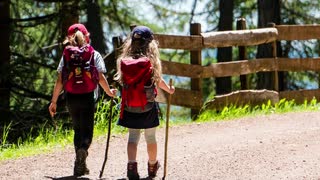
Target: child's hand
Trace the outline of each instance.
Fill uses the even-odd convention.
[[[117,95],[117,91],[119,90],[116,89],[110,89],[110,91],[112,94],[108,96],[112,97],[115,97]]]
[[[169,92],[167,93],[172,94],[175,92],[175,87],[174,86],[170,86]]]
[[[57,104],[55,102],[51,102],[49,108],[48,107],[49,111],[49,112],[51,116],[51,117],[55,117],[54,116],[56,113]]]

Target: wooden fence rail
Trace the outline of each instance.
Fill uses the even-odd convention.
[[[163,73],[166,74],[194,78],[200,78],[221,77],[236,76],[257,73],[257,72],[278,71],[290,71],[294,72],[303,71],[320,71],[320,58],[259,58],[261,59],[248,60],[234,61],[217,63],[206,66],[185,64],[183,63],[171,62],[163,60],[162,62],[163,68]]]
[[[278,25],[273,28],[264,28],[249,30],[241,30],[223,31],[215,32],[201,33],[201,35],[193,35],[187,36],[179,35],[175,35],[155,34],[155,39],[159,40],[159,47],[163,49],[176,49],[193,50],[197,50],[207,48],[223,47],[238,46],[250,46],[262,44],[271,42],[277,40],[299,40],[320,39],[320,25]]]
[[[197,34],[188,36],[178,35],[154,34],[155,38],[159,43],[160,49],[181,49],[190,51],[190,64],[173,62],[166,60],[162,60],[163,73],[165,74],[191,78],[191,85],[190,89],[176,88],[176,92],[171,101],[173,105],[181,106],[191,108],[192,111],[206,108],[219,109],[231,104],[236,105],[242,105],[246,104],[257,105],[269,101],[275,103],[284,98],[290,100],[294,99],[296,103],[301,103],[307,100],[309,101],[314,98],[320,101],[320,90],[316,89],[310,90],[282,91],[279,92],[271,90],[241,90],[218,96],[204,104],[202,96],[202,91],[199,87],[201,79],[205,78],[230,77],[235,77],[262,72],[271,72],[288,71],[292,72],[305,71],[320,71],[320,58],[277,58],[274,51],[273,58],[261,58],[257,59],[233,61],[217,63],[206,66],[201,66],[201,50],[207,48],[238,46],[238,47],[253,46],[266,43],[272,43],[274,50],[276,49],[276,41],[289,40],[301,40],[320,39],[320,25],[277,25],[267,28],[237,30],[201,33],[201,24],[192,24],[191,29],[191,34]],[[121,43],[118,37],[113,37],[115,51],[106,57],[108,66],[115,66],[114,58],[117,57],[119,47]],[[166,103],[166,98],[167,94],[160,90],[157,99],[159,102]],[[278,81],[277,76],[275,76],[275,85]],[[275,87],[276,91],[279,88]]]
[[[320,25],[278,25],[271,28],[264,28],[248,30],[239,30],[201,33],[201,35],[179,36],[175,35],[155,34],[155,39],[159,40],[159,47],[163,49],[181,49],[193,51],[209,48],[236,46],[251,46],[283,40],[299,40],[320,39]],[[212,64],[208,66],[170,62],[167,60],[162,60],[163,72],[165,74],[193,78],[200,78],[238,76],[260,72],[273,71],[320,71],[320,58],[276,58],[265,58],[249,60],[234,61]],[[260,104],[269,100],[275,103],[284,98],[289,100],[294,99],[298,103],[315,98],[320,99],[320,90],[304,90],[279,92],[266,90],[245,90],[243,91],[236,91],[229,94],[217,96],[206,104],[206,108],[213,108],[218,109],[231,104],[237,105],[246,104]],[[202,92],[198,91],[177,88],[176,92],[171,101],[173,105],[188,107],[195,109],[199,109],[203,107]],[[161,102],[166,102],[166,95],[161,90],[157,99]]]
[[[278,35],[277,40],[303,40],[316,39],[320,39],[320,25],[316,24],[318,25],[277,25],[276,27],[278,30]]]

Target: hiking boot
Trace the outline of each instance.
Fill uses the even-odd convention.
[[[153,165],[148,162],[148,173],[149,177],[154,178],[156,176],[157,172],[160,167],[160,165],[158,161],[154,164]]]
[[[129,179],[130,180],[139,180],[139,176],[137,168],[137,162],[129,162],[127,165],[127,176]]]
[[[74,176],[82,176],[88,174],[89,174],[89,169],[87,167],[86,163],[86,159],[88,155],[87,151],[83,149],[78,149],[80,150],[77,150],[76,154],[76,158],[74,168]]]

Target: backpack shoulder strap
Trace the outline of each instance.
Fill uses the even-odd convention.
[[[94,57],[94,53],[95,55],[94,49],[91,54],[90,61],[89,59],[90,65],[95,66]]]

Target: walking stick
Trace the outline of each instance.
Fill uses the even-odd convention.
[[[170,110],[171,98],[171,94],[169,94],[167,102],[167,106],[166,119],[165,140],[164,158],[164,172],[163,177],[162,179],[164,180],[166,176],[167,166],[167,155],[168,139],[169,124]],[[172,79],[170,79],[169,83],[170,89],[172,85]]]
[[[56,135],[58,130],[58,126],[54,116],[52,116],[51,119],[52,119],[55,130],[54,131],[54,135]]]
[[[112,112],[113,108],[113,102],[114,98],[112,96],[110,104],[110,116],[108,124],[108,128],[107,141],[106,146],[105,155],[102,167],[100,171],[99,179],[100,178],[102,177],[106,162],[107,162],[108,153],[109,145],[111,130],[112,120],[113,110]]]

